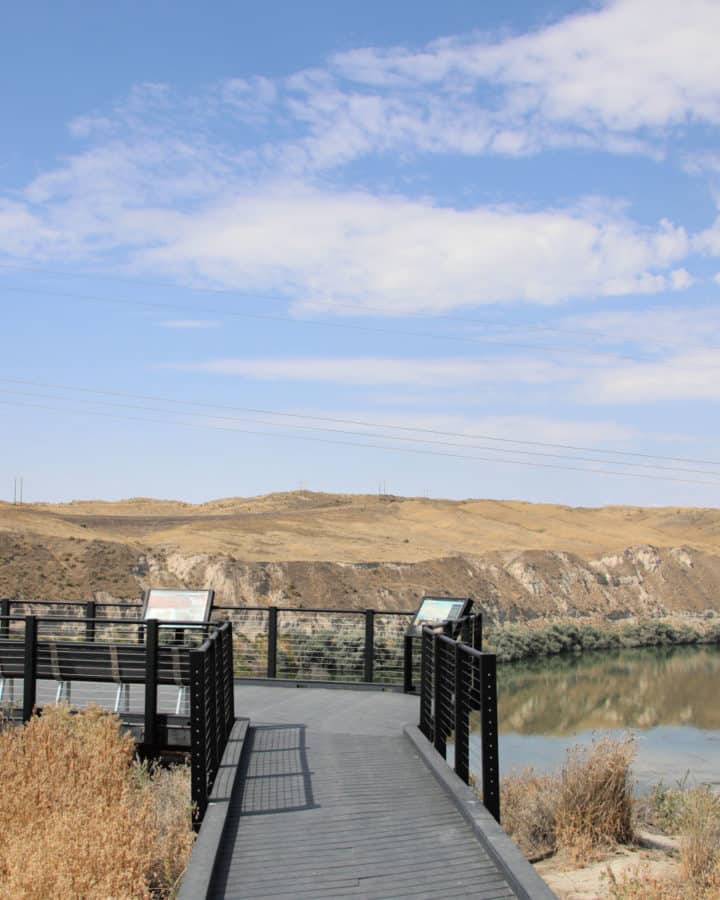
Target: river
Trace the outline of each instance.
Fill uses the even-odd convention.
[[[553,657],[527,663],[498,665],[498,692],[501,776],[530,765],[540,772],[560,769],[568,746],[591,743],[593,737],[608,735],[621,737],[632,731],[638,744],[633,774],[641,790],[661,780],[671,786],[685,778],[689,785],[700,782],[720,785],[720,647],[704,646],[588,652],[580,655]]]

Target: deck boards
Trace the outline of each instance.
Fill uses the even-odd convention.
[[[239,713],[252,718],[242,782],[232,804],[225,837],[219,856],[211,896],[218,898],[313,900],[347,897],[387,900],[394,898],[507,898],[515,896],[453,803],[425,767],[404,735],[398,711],[407,711],[404,722],[414,719],[413,699],[372,693],[353,699],[346,692],[297,690],[283,697],[289,689],[267,688],[265,694],[237,695]],[[387,729],[377,726],[384,714],[393,725]],[[291,721],[267,721],[286,718],[292,709]]]

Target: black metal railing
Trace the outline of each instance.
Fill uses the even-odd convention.
[[[234,708],[233,656],[232,625],[228,621],[210,634],[206,641],[197,649],[190,651],[191,697],[191,785],[196,823],[200,822],[206,810],[210,793],[235,719]]]
[[[327,681],[404,686],[406,691],[411,691],[419,675],[419,654],[412,649],[420,640],[404,637],[415,614],[411,611],[345,610],[321,608],[214,606],[210,617],[216,622],[231,621],[233,625],[235,676],[242,678],[262,678],[310,681]],[[88,639],[92,640],[94,623],[112,616],[137,620],[142,606],[136,603],[70,602],[43,600],[0,600],[0,616],[21,613],[53,614],[56,610],[64,616],[85,619]]]
[[[454,771],[466,783],[480,788],[483,803],[496,820],[500,821],[496,667],[496,655],[481,651],[482,625],[480,615],[475,615],[454,626],[447,624],[443,630],[423,626],[421,642],[420,708],[420,730],[446,760],[451,748]]]
[[[187,622],[160,623],[156,620],[3,615],[10,604],[3,600],[0,606],[0,708],[6,719],[26,722],[46,703],[63,700],[76,709],[90,705],[101,705],[118,713],[123,724],[132,729],[143,756],[154,757],[167,750],[190,749],[192,794],[198,824],[205,811],[207,800],[234,720],[232,623],[228,622],[202,624]],[[189,692],[189,713],[183,712],[185,694]]]

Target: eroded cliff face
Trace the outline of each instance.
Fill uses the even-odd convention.
[[[145,587],[209,587],[215,590],[218,605],[278,605],[306,607],[413,609],[423,593],[471,596],[493,621],[529,620],[537,617],[655,615],[684,611],[698,613],[711,609],[720,611],[720,556],[688,547],[658,548],[648,545],[631,546],[622,552],[586,560],[572,553],[542,550],[495,552],[480,556],[453,556],[412,563],[270,562],[241,562],[228,555],[198,554],[159,550],[143,552],[129,546],[100,540],[56,539],[33,540],[26,535],[0,535],[0,596],[76,600],[92,598],[136,599]]]

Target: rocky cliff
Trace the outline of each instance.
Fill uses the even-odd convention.
[[[141,550],[129,543],[0,532],[0,596],[77,600],[91,598],[137,598],[144,587],[214,587],[218,604],[308,606],[389,609],[413,609],[424,592],[472,596],[493,621],[524,620],[540,617],[597,615],[614,617],[720,610],[720,556],[688,546],[661,548],[645,544],[585,559],[574,553],[548,550],[495,551],[479,555],[456,555],[413,562],[337,562],[306,560],[281,562],[242,562],[227,554],[196,553],[160,548]]]

